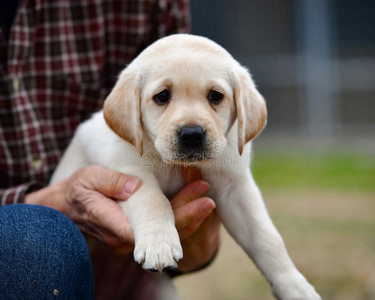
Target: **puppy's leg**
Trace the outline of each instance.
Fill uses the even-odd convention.
[[[292,300],[290,299],[309,300],[316,300],[321,299],[315,290],[295,267],[288,254],[283,241],[280,235],[274,226],[267,212],[260,192],[249,171],[245,169],[239,172],[238,170],[224,174],[222,173],[209,179],[211,185],[215,191],[214,199],[216,199],[218,211],[226,228],[252,259],[271,284],[274,295],[279,299]]]
[[[135,169],[122,170],[124,173],[139,177],[143,182],[140,188],[126,201],[120,203],[132,226],[135,239],[135,244],[134,257],[135,261],[141,264],[144,269],[161,271],[166,268],[173,268],[177,267],[177,263],[182,257],[182,248],[180,242],[178,233],[175,227],[174,215],[169,200],[165,197],[160,188],[154,175],[145,170]]]

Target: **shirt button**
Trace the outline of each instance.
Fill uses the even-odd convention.
[[[20,80],[19,78],[15,78],[12,80],[12,84],[13,90],[14,92],[18,92],[20,89]]]
[[[34,171],[39,171],[41,169],[43,161],[42,163],[42,159],[38,158],[34,159],[31,162],[31,166]]]

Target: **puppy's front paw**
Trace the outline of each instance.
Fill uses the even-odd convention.
[[[149,230],[149,232],[139,235],[138,239],[136,242],[134,253],[134,257],[135,261],[142,265],[142,268],[152,271],[162,271],[168,268],[177,268],[177,263],[183,258],[182,249],[177,231],[174,226],[170,226],[170,228],[165,228],[157,230]]]
[[[272,285],[272,291],[276,298],[280,300],[321,300],[320,295],[316,292],[314,287],[307,281],[303,275],[297,271],[292,273],[280,274],[277,278]]]

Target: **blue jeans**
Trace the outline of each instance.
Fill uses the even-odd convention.
[[[15,205],[0,206],[0,299],[67,299],[71,300],[78,299],[93,299],[93,271],[89,252],[84,237],[72,221],[62,214],[52,209],[40,206],[16,204]]]

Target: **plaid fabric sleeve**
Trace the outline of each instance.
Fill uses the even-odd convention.
[[[28,183],[24,184],[9,188],[10,189],[0,189],[0,200],[1,205],[14,204],[19,203],[23,203],[26,195],[27,194],[40,189],[44,187],[44,184],[35,181]]]
[[[185,33],[190,32],[190,14],[188,8],[189,4],[187,0],[166,0],[162,1],[157,2],[159,10],[158,13],[155,13],[157,23],[152,27],[158,30],[157,38],[162,38],[162,37],[177,33]]]
[[[149,29],[149,34],[145,38],[144,42],[140,44],[141,48],[138,49],[138,53],[152,43],[159,39],[172,34],[181,33],[191,33],[191,23],[189,5],[189,0],[160,0],[154,2],[148,23]]]

